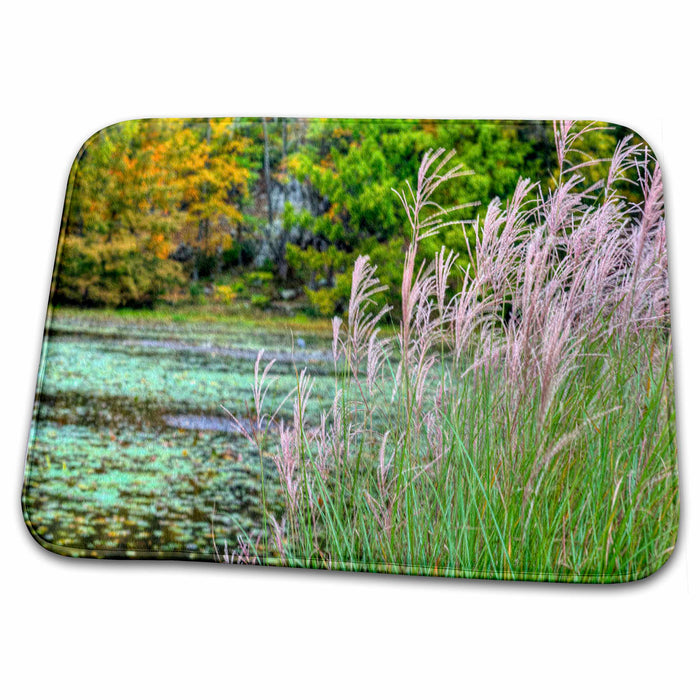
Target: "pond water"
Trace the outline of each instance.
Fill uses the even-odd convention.
[[[266,330],[250,325],[184,324],[104,323],[82,320],[74,314],[67,318],[55,317],[46,343],[43,385],[34,410],[24,496],[25,515],[38,535],[52,545],[72,548],[75,554],[98,553],[103,556],[185,557],[211,560],[214,555],[212,532],[220,549],[243,534],[256,541],[261,531],[261,469],[258,453],[231,424],[224,407],[246,424],[252,399],[253,368],[258,348],[266,348],[264,361],[277,360],[270,375],[274,380],[268,396],[272,409],[295,385],[297,372],[306,366],[315,378],[312,409],[318,411],[334,395],[328,337],[305,333],[303,348],[284,329]],[[267,487],[278,485],[276,473],[268,452],[264,460]],[[282,497],[276,488],[267,495],[273,506]]]

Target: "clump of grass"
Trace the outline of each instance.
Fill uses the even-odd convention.
[[[660,170],[648,152],[625,138],[615,150],[606,180],[584,190],[579,166],[568,160],[583,129],[564,121],[555,125],[559,169],[551,189],[522,179],[510,202],[492,201],[483,220],[476,223],[476,244],[465,261],[443,248],[429,264],[419,264],[421,241],[448,226],[466,227],[456,208],[442,209],[433,198],[442,183],[465,174],[442,149],[425,155],[414,188],[398,193],[413,231],[405,253],[400,327],[390,334],[380,329],[388,310],[375,302],[382,290],[381,274],[366,256],[355,262],[347,320],[333,320],[336,393],[331,408],[315,426],[307,420],[312,381],[306,369],[299,371],[291,423],[270,421],[261,402],[268,370],[256,370],[255,403],[258,417],[249,436],[263,456],[263,436],[277,435],[273,455],[286,501],[282,515],[266,509],[264,542],[245,551],[257,561],[297,566],[458,576],[586,581],[622,581],[644,577],[659,567],[673,550],[679,520],[665,228]],[[616,184],[633,178],[642,187],[644,204],[633,204],[617,193]]]

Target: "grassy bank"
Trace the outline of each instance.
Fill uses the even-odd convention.
[[[330,319],[322,318],[313,318],[298,312],[289,315],[255,309],[247,305],[183,305],[174,306],[158,306],[152,309],[94,309],[65,306],[57,306],[50,309],[55,324],[79,328],[83,326],[92,328],[125,325],[146,327],[156,325],[190,326],[252,328],[263,328],[277,331],[284,329],[300,333],[307,332],[330,335],[331,331]]]

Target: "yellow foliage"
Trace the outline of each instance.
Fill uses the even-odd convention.
[[[214,297],[215,301],[222,303],[227,305],[232,303],[236,298],[237,294],[236,293],[231,286],[225,285],[216,285],[214,292]]]
[[[287,157],[287,165],[288,169],[294,173],[299,171],[301,167],[301,160],[298,154],[294,154]]]

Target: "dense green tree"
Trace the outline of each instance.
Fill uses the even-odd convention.
[[[315,267],[303,259],[305,254],[312,260],[336,250],[368,253],[385,261],[391,299],[395,302],[398,297],[403,245],[408,234],[407,225],[399,199],[390,192],[413,182],[423,154],[426,150],[444,147],[456,150],[455,163],[463,163],[471,175],[450,182],[444,190],[441,205],[450,206],[473,202],[473,206],[460,212],[462,219],[474,220],[493,196],[508,196],[514,189],[520,174],[528,169],[531,144],[522,138],[517,124],[471,121],[402,120],[316,120],[309,125],[304,145],[288,161],[289,172],[317,190],[320,206],[316,212],[302,211],[297,214],[295,223],[310,230],[312,243],[303,251],[295,251],[295,260],[300,267]],[[423,249],[430,258],[443,244],[458,251],[467,251],[464,233],[473,238],[473,226],[469,223],[463,228],[445,229],[442,235],[425,243]],[[323,308],[328,309],[333,305],[326,300]],[[325,290],[324,297],[333,296]]]

